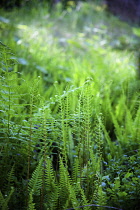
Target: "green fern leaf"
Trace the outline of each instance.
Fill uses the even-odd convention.
[[[32,175],[32,177],[29,181],[28,187],[29,193],[30,194],[31,192],[36,195],[40,195],[41,190],[42,186],[42,182],[43,170],[43,165],[42,167],[43,162],[43,158],[42,157],[38,165]]]

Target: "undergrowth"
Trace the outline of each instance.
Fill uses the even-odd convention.
[[[83,209],[91,209],[90,205],[97,206],[103,206],[114,205],[119,208],[136,209],[139,203],[138,197],[140,188],[139,183],[139,139],[140,131],[138,126],[140,118],[139,93],[136,92],[130,106],[125,95],[125,88],[123,88],[122,96],[120,97],[116,106],[116,111],[112,111],[110,85],[103,98],[94,96],[94,81],[90,78],[79,88],[70,87],[61,94],[57,93],[50,101],[46,102],[42,96],[38,93],[38,86],[41,78],[37,78],[32,84],[22,79],[22,75],[18,72],[17,63],[14,59],[11,59],[12,54],[10,49],[1,43],[1,109],[1,156],[2,160],[1,169],[1,203],[2,209],[12,208],[17,209],[17,205],[20,209],[62,209],[75,208],[79,206],[87,206]],[[114,126],[115,134],[115,139],[111,140],[109,132],[106,127],[108,116]],[[28,92],[23,93],[24,82],[28,88]],[[59,91],[59,84],[55,82],[55,88]],[[51,106],[55,104],[55,110],[54,115]],[[135,108],[135,113],[131,112],[132,107]],[[123,106],[123,110],[120,110],[120,106]],[[102,103],[106,104],[105,108]]]
[[[105,40],[111,39],[105,35],[106,27],[97,28],[97,20],[92,22],[88,16],[89,8],[86,3],[80,14],[69,10],[60,14],[58,10],[54,15],[56,23],[52,21],[53,16],[47,17],[45,12],[39,14],[43,24],[49,18],[50,30],[61,33],[56,25],[64,21],[64,15],[67,23],[72,23],[73,34],[65,34],[63,39],[53,39],[48,32],[44,31],[36,20],[34,25],[35,29],[31,29],[30,20],[28,26],[23,23],[6,26],[3,21],[1,27],[8,30],[1,30],[4,35],[12,29],[10,46],[15,50],[16,54],[13,54],[11,49],[4,44],[0,42],[0,98],[1,102],[0,107],[1,116],[0,120],[1,162],[0,203],[2,210],[13,209],[43,210],[68,209],[111,209],[139,209],[140,177],[140,171],[139,167],[140,161],[139,139],[140,133],[140,103],[139,80],[135,79],[134,66],[130,64],[134,57],[127,52],[117,52],[100,43],[97,44],[101,37]],[[94,10],[96,16],[101,8],[97,5]],[[48,38],[44,46],[42,41],[47,32]],[[88,27],[83,29],[81,20],[85,21]],[[92,23],[97,30],[92,35]],[[78,31],[74,34],[76,26],[80,24]],[[36,17],[34,8],[31,16]],[[38,35],[37,31],[41,32],[42,38]],[[70,18],[73,14],[75,22]],[[95,34],[102,30],[99,36]],[[11,38],[14,34],[15,41]]]

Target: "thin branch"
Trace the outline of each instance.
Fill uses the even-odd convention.
[[[115,208],[117,207],[104,206],[93,204],[89,204],[91,205],[86,205],[73,208],[67,209],[65,210],[74,210],[76,208],[82,208],[90,206],[102,207],[107,208],[120,210],[124,210],[123,209]]]

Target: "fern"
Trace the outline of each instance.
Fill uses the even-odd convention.
[[[79,192],[81,196],[81,205],[85,204],[83,205],[87,206],[85,205],[88,205],[88,201],[85,195],[85,193],[81,186],[78,184]],[[87,209],[85,210],[89,210],[91,208],[89,207],[84,207]]]
[[[4,210],[8,210],[9,208],[8,209],[8,204],[11,198],[14,191],[14,189],[12,186],[11,189],[9,193],[9,195],[5,195],[5,199],[1,192],[0,190],[0,201],[1,209]]]
[[[15,170],[15,165],[13,165],[9,173],[7,178],[8,184],[8,186],[12,186],[14,181],[16,180],[14,180]]]
[[[139,109],[137,111],[136,116],[134,120],[134,126],[135,126],[137,127],[134,127],[135,135],[134,139],[136,139],[136,142],[139,143],[139,139],[140,131],[139,126],[138,126],[135,125],[140,125],[140,106]]]
[[[28,210],[35,210],[35,203],[33,203],[33,191],[31,191],[29,195],[28,208]]]
[[[51,158],[47,157],[46,159],[46,163],[45,180],[45,205],[44,203],[45,208],[48,208],[54,210],[52,209],[57,209],[57,205],[59,197],[58,186],[57,181],[57,177],[55,177],[55,174],[53,170],[52,165]]]
[[[23,205],[30,209],[64,209],[74,207],[83,206],[87,209],[91,209],[90,203],[94,203],[98,206],[106,204],[105,194],[101,185],[102,181],[103,167],[104,158],[108,160],[115,156],[116,145],[112,142],[106,127],[106,113],[108,113],[115,127],[117,140],[119,139],[119,154],[123,153],[121,146],[125,143],[128,143],[127,137],[130,136],[138,141],[139,128],[137,130],[135,124],[139,124],[139,110],[138,106],[135,115],[129,110],[135,107],[135,101],[131,108],[125,104],[127,98],[123,94],[116,106],[115,112],[111,106],[110,91],[106,95],[105,101],[107,105],[107,109],[102,115],[102,109],[99,105],[100,99],[96,100],[93,96],[93,89],[94,83],[90,80],[86,81],[84,85],[78,88],[71,87],[62,94],[56,96],[46,103],[44,99],[39,94],[38,87],[40,78],[35,79],[27,94],[17,96],[16,91],[20,84],[20,88],[24,87],[25,83],[20,79],[18,74],[14,72],[4,71],[2,66],[2,72],[4,76],[2,78],[3,92],[1,92],[1,99],[5,97],[5,102],[6,106],[1,106],[2,114],[4,119],[1,123],[2,127],[6,133],[3,132],[1,138],[3,141],[2,153],[8,165],[8,159],[5,152],[11,154],[9,150],[10,145],[19,149],[19,155],[21,152],[23,159],[14,154],[7,170],[8,190],[14,184],[18,186],[17,189],[21,188],[14,176],[18,175],[17,166],[22,159],[21,165],[24,165],[22,171],[19,181],[24,180],[24,188]],[[1,194],[3,208],[8,209],[8,206],[12,206],[10,199],[13,192],[11,190],[7,201]],[[52,105],[56,105],[54,114],[51,110]],[[28,113],[24,113],[23,107],[26,105]],[[109,144],[104,150],[105,140]],[[124,106],[124,111],[121,110],[121,106]],[[38,146],[39,154],[36,150]],[[10,68],[7,64],[6,68]],[[20,100],[23,96],[24,100]],[[18,107],[16,111],[14,107]],[[127,114],[123,114],[126,110]],[[110,155],[106,155],[109,151]],[[4,108],[7,114],[4,113]],[[25,99],[27,95],[27,102]]]
[[[5,201],[5,200],[3,196],[1,190],[0,193],[0,204],[1,208],[4,208],[5,203],[4,205]],[[7,205],[6,208],[8,208]]]
[[[82,32],[73,37],[66,37],[64,49],[59,49],[60,44],[56,44],[57,40],[62,41],[56,38],[53,46],[49,41],[46,54],[46,45],[43,45],[39,34],[34,33],[36,39],[32,39],[32,31],[37,27],[29,27],[21,23],[17,25],[14,37],[19,37],[19,40],[11,43],[17,49],[17,59],[13,54],[11,49],[0,42],[0,108],[1,116],[0,120],[1,160],[1,180],[0,184],[1,190],[0,196],[2,209],[55,210],[61,210],[82,208],[87,209],[95,209],[116,208],[107,206],[106,203],[113,205],[131,208],[138,208],[128,206],[126,201],[133,202],[135,197],[139,203],[139,170],[138,165],[139,165],[140,107],[139,81],[134,81],[133,70],[134,70],[126,54],[124,66],[122,62],[122,53],[113,51],[109,49],[103,49],[94,42],[101,30],[104,40],[108,40],[105,34],[106,30],[105,26],[94,23],[99,26],[99,30],[95,32],[92,28],[90,22],[88,29],[84,27]],[[100,5],[93,5],[90,10],[87,4],[80,4],[80,9],[78,13],[74,11],[65,12],[66,22],[71,22],[70,17],[72,13],[77,19],[73,26],[78,23],[82,17],[84,21],[85,13],[88,20],[89,10],[92,14],[93,6],[96,14],[100,9],[101,15]],[[39,20],[45,17],[49,18],[49,28],[55,24],[52,24],[53,16],[46,16],[46,10],[41,14],[39,11]],[[26,65],[22,65],[22,61],[21,54],[24,58],[24,50],[29,54],[25,55],[27,60]],[[133,71],[127,76],[130,65]],[[14,13],[4,13],[7,17]],[[11,38],[6,40],[3,35],[4,40],[10,42]],[[117,59],[114,63],[114,54]],[[92,77],[86,80],[87,75]],[[33,8],[32,12],[33,16],[35,11]],[[7,32],[2,32],[5,36]],[[51,40],[53,36],[48,36]],[[57,11],[56,17],[60,11]],[[42,21],[46,25],[46,21]],[[19,60],[19,64],[15,61]],[[92,36],[93,40],[89,38]],[[36,25],[38,27],[40,23]]]
[[[68,185],[69,181],[68,176],[68,172],[63,163],[62,159],[60,159],[60,173],[59,188],[59,208],[62,209],[60,208],[64,209],[65,205],[67,200],[69,200]]]
[[[28,187],[29,193],[29,195],[31,191],[32,192],[34,196],[35,195],[40,195],[42,184],[42,178],[43,168],[42,166],[43,162],[43,158],[40,159],[42,160],[40,160],[38,165],[34,171],[32,175],[32,177],[29,182]]]

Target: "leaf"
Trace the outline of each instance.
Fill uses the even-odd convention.
[[[125,174],[124,178],[126,178],[126,179],[130,177],[130,176],[134,174],[129,172]]]
[[[135,35],[140,37],[140,28],[133,28],[133,32]]]
[[[114,188],[117,189],[120,187],[120,178],[118,176],[115,180],[114,184]]]
[[[127,194],[126,192],[118,192],[117,195],[118,193],[119,197],[123,197],[128,195]]]

